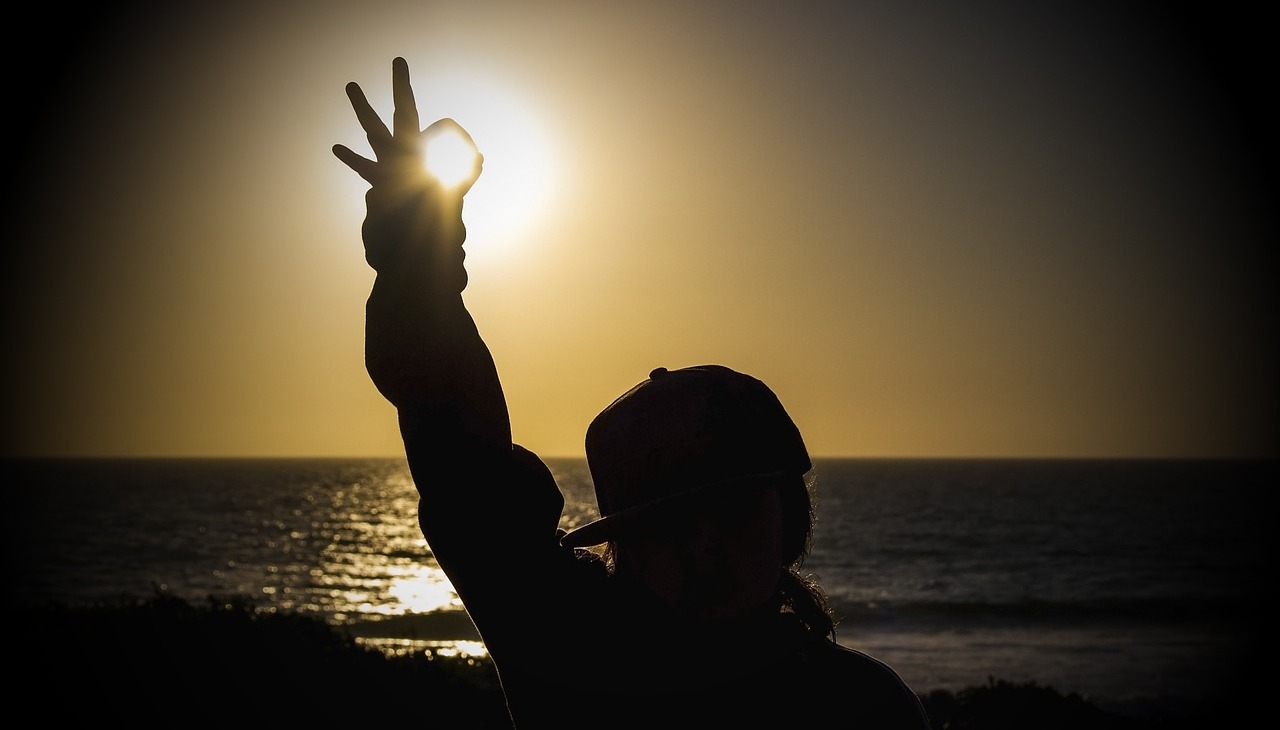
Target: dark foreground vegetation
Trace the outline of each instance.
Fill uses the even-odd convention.
[[[100,723],[117,720],[140,726],[253,727],[286,722],[290,727],[395,726],[422,728],[510,728],[495,671],[489,661],[414,654],[393,657],[363,645],[315,617],[267,612],[245,599],[211,599],[203,606],[161,594],[148,598],[77,607],[57,606],[21,611],[14,622],[16,653],[8,653],[10,711],[22,713],[42,725],[63,721]],[[1233,726],[1241,711],[1225,703],[1172,717],[1154,714],[1138,717],[1105,712],[1081,697],[1034,684],[1014,684],[993,679],[960,692],[936,691],[921,695],[935,728],[957,730],[1158,730]]]

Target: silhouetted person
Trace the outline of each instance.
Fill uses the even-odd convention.
[[[656,371],[601,412],[586,429],[586,454],[602,517],[567,534],[558,527],[564,498],[540,458],[513,443],[505,400],[493,360],[464,305],[462,198],[481,172],[479,152],[469,178],[448,188],[424,172],[423,139],[458,125],[444,118],[421,131],[406,61],[393,61],[394,123],[389,131],[354,82],[346,90],[377,160],[369,160],[338,144],[333,153],[371,184],[362,234],[368,263],[378,272],[367,305],[366,366],[379,391],[397,408],[408,462],[420,496],[419,522],[434,556],[455,587],[496,665],[514,724],[520,728],[705,727],[807,726],[922,729],[930,727],[918,698],[887,664],[835,643],[833,619],[823,590],[797,571],[809,548],[812,519],[808,453],[796,427],[774,394],[759,380],[718,365]]]

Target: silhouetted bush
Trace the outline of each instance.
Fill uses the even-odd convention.
[[[16,625],[24,627],[14,667],[19,691],[12,694],[20,704],[49,718],[102,720],[115,718],[131,722],[169,718],[180,724],[224,722],[241,725],[270,721],[339,723],[404,721],[416,727],[510,728],[496,674],[490,662],[416,654],[393,657],[359,643],[315,617],[259,611],[246,599],[211,599],[203,608],[159,593],[147,599],[79,607],[56,606],[25,611]]]
[[[84,606],[53,606],[19,611],[10,654],[12,712],[30,712],[44,724],[76,720],[98,723],[115,719],[135,724],[256,726],[268,722],[317,723],[328,728],[348,724],[489,729],[510,727],[495,669],[489,660],[432,656],[421,652],[394,656],[364,645],[317,617],[260,610],[246,598],[213,598],[201,607],[159,592],[152,596]],[[1227,704],[1177,716],[1130,717],[1103,711],[1077,694],[1065,694],[1035,683],[1015,684],[990,678],[987,683],[957,692],[933,691],[921,696],[935,730],[1180,730],[1195,727],[1221,727],[1245,712]]]
[[[1234,726],[1238,720],[1241,725],[1253,724],[1251,714],[1241,705],[1230,703],[1204,703],[1177,713],[1162,713],[1133,716],[1104,711],[1076,693],[1063,694],[1052,688],[1032,682],[1017,684],[989,677],[987,684],[967,688],[957,693],[936,690],[921,696],[934,730],[1185,730]]]

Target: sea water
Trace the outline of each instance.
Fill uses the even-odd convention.
[[[837,640],[890,662],[916,691],[959,690],[995,679],[1042,684],[1116,707],[1211,697],[1257,672],[1275,539],[1266,508],[1277,470],[1273,462],[1155,460],[815,459],[816,518],[812,550],[804,568],[824,584],[840,619]],[[415,491],[403,459],[61,459],[4,462],[10,600],[17,605],[82,604],[166,592],[198,603],[214,597],[248,597],[257,605],[314,614],[382,648],[484,653],[451,587],[417,529]],[[582,459],[547,460],[567,498],[561,524],[568,529],[596,515],[590,477]]]

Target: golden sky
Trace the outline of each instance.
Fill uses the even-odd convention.
[[[495,355],[508,397],[516,440],[546,456],[579,456],[589,418],[654,368],[718,362],[765,379],[789,408],[815,456],[1273,456],[1277,445],[1274,265],[1275,120],[1260,111],[1277,86],[1258,69],[1267,54],[1258,21],[1218,4],[1151,15],[1116,3],[716,2],[299,2],[127,3],[75,15],[53,8],[25,29],[37,54],[9,52],[11,178],[6,277],[6,455],[242,456],[401,455],[394,415],[363,372],[363,302],[373,279],[360,244],[364,183],[329,153],[335,141],[368,152],[342,87],[357,80],[380,111],[389,115],[391,58],[408,59],[424,122],[450,115],[470,130],[487,161],[467,202],[469,305]]]

